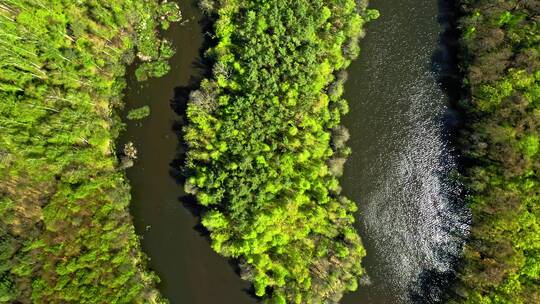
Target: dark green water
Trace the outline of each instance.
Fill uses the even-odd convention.
[[[366,38],[361,42],[362,50],[360,57],[349,69],[349,80],[345,87],[346,97],[350,105],[350,112],[344,119],[344,124],[350,129],[353,154],[347,163],[342,184],[345,194],[359,204],[357,225],[368,253],[363,262],[372,283],[360,288],[359,292],[345,296],[343,304],[363,303],[440,303],[442,295],[452,277],[455,263],[468,230],[468,213],[459,203],[460,187],[450,182],[450,175],[457,168],[449,143],[449,127],[456,121],[449,106],[449,101],[456,92],[450,81],[453,73],[452,40],[448,32],[452,1],[418,0],[371,0],[371,7],[379,9],[382,17],[368,26]]]
[[[416,294],[419,303],[437,303],[437,286],[445,283],[444,276],[452,271],[454,257],[459,251],[461,244],[458,236],[466,233],[465,214],[451,203],[459,189],[447,182],[449,173],[455,166],[447,144],[445,125],[448,97],[439,80],[449,59],[440,40],[445,29],[441,21],[445,8],[436,1],[420,0],[371,0],[371,6],[380,10],[381,18],[369,25],[367,37],[362,41],[362,55],[350,68],[346,94],[351,111],[343,123],[350,129],[353,154],[348,162],[342,182],[345,194],[358,202],[360,210],[357,225],[368,251],[364,264],[372,283],[361,287],[358,292],[346,295],[342,302],[346,304],[375,303],[380,304],[412,303]],[[241,280],[227,260],[213,252],[206,237],[196,230],[197,212],[186,200],[178,170],[182,151],[178,137],[183,118],[174,113],[181,113],[189,90],[196,87],[203,69],[199,58],[204,36],[199,11],[190,0],[180,1],[185,24],[172,26],[165,35],[176,47],[177,53],[171,60],[172,71],[165,77],[138,84],[131,75],[127,92],[127,109],[150,104],[152,115],[141,122],[130,122],[119,143],[133,141],[138,150],[138,161],[127,173],[132,189],[131,211],[137,231],[142,237],[142,248],[150,258],[149,266],[163,279],[158,288],[174,304],[241,304],[258,302],[248,295],[249,285]]]

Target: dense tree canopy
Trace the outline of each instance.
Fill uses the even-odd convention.
[[[113,141],[122,126],[114,112],[122,103],[125,67],[137,55],[143,63],[140,78],[161,75],[165,69],[165,60],[172,54],[168,43],[156,38],[156,27],[160,22],[164,26],[180,17],[176,4],[158,5],[157,1],[131,0],[0,0],[0,303],[125,303],[160,302],[160,296],[154,288],[156,277],[144,269],[144,259],[127,210],[130,196],[123,172],[118,170]]]
[[[357,280],[363,273],[360,263],[365,253],[358,235],[353,227],[355,203],[340,195],[339,177],[345,159],[351,151],[344,145],[349,133],[340,125],[340,116],[348,112],[347,102],[341,98],[346,74],[344,70],[359,53],[358,39],[362,36],[362,27],[368,18],[378,16],[375,11],[365,12],[365,4],[357,6],[354,0],[305,0],[299,1],[277,0],[205,0],[200,4],[215,20],[216,45],[207,52],[215,61],[211,78],[203,81],[199,90],[192,93],[187,110],[189,124],[184,130],[184,138],[189,148],[185,168],[187,177],[186,190],[196,195],[199,203],[206,208],[201,222],[210,232],[213,248],[222,255],[238,259],[243,278],[254,283],[255,293],[273,303],[336,303],[343,293],[357,289]]]
[[[461,20],[463,55],[463,67],[466,74],[466,86],[468,94],[461,105],[466,112],[467,127],[462,137],[462,148],[468,162],[464,180],[470,187],[471,194],[469,200],[473,215],[471,239],[465,249],[464,266],[460,274],[461,286],[457,289],[463,303],[540,303],[540,89],[540,27],[540,0],[461,0],[464,16]]]

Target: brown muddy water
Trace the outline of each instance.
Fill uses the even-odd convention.
[[[353,154],[347,164],[342,182],[345,194],[359,204],[357,227],[361,234],[368,253],[364,261],[371,283],[344,297],[342,304],[362,304],[439,303],[443,288],[448,284],[467,229],[468,213],[455,203],[460,187],[448,181],[456,166],[448,142],[447,122],[452,121],[448,104],[452,89],[444,86],[445,73],[451,73],[451,60],[445,40],[445,21],[449,1],[423,0],[371,0],[371,6],[380,10],[381,17],[367,27],[368,35],[361,41],[362,52],[360,58],[350,67],[346,93],[351,110],[343,122],[350,129]],[[173,304],[231,304],[258,303],[249,295],[250,285],[241,280],[229,262],[212,251],[207,238],[198,228],[197,210],[186,198],[178,170],[183,152],[178,135],[184,120],[177,113],[182,113],[189,90],[196,88],[204,69],[200,56],[205,36],[200,13],[193,0],[180,0],[184,23],[171,26],[165,34],[178,51],[171,61],[171,72],[165,77],[141,83],[136,82],[131,68],[126,93],[126,110],[146,105],[151,106],[151,116],[141,121],[130,122],[119,143],[133,142],[138,150],[138,161],[127,172],[132,190],[131,213],[145,253],[150,257],[149,266],[161,279],[159,290]]]
[[[210,248],[208,240],[196,228],[199,219],[193,215],[194,210],[186,207],[184,200],[183,184],[175,178],[181,173],[174,170],[179,167],[176,158],[182,153],[178,135],[178,126],[182,124],[182,118],[175,113],[174,109],[180,105],[183,93],[187,87],[195,86],[203,71],[200,61],[200,49],[203,45],[203,30],[200,22],[202,17],[194,1],[179,1],[183,17],[183,24],[175,24],[165,33],[165,37],[172,42],[177,51],[171,62],[171,72],[164,77],[140,83],[134,79],[133,68],[129,74],[126,95],[126,110],[149,104],[152,114],[141,121],[127,121],[127,129],[119,140],[121,144],[130,141],[134,143],[138,151],[138,157],[134,167],[127,170],[132,195],[131,210],[136,230],[142,238],[142,249],[150,257],[149,266],[162,280],[158,287],[163,295],[173,304],[203,304],[226,303],[242,304],[255,302],[244,290],[250,288],[248,284],[241,280],[227,260],[221,257]]]

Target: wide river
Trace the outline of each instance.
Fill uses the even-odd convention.
[[[451,276],[455,259],[467,230],[467,214],[457,203],[460,188],[449,180],[456,166],[449,144],[448,128],[454,120],[448,107],[450,91],[445,83],[452,64],[445,29],[448,8],[443,0],[371,0],[371,6],[380,10],[382,17],[368,26],[366,38],[361,41],[362,50],[360,58],[349,69],[349,80],[346,86],[346,94],[351,110],[343,122],[350,129],[353,154],[347,164],[342,182],[345,194],[359,204],[357,226],[368,252],[364,262],[369,278],[358,292],[346,295],[342,304],[377,303],[437,303],[441,293],[439,287],[446,285]],[[197,209],[184,193],[179,171],[183,149],[179,139],[179,131],[184,121],[181,115],[190,90],[196,87],[204,69],[200,58],[206,31],[201,24],[201,15],[193,1],[180,0],[184,23],[171,26],[165,34],[178,51],[171,61],[171,72],[162,78],[138,84],[130,71],[126,94],[127,110],[144,105],[151,105],[151,116],[139,122],[128,122],[128,127],[119,142],[133,141],[138,150],[138,161],[127,172],[132,189],[131,211],[137,232],[142,238],[143,249],[150,259],[148,266],[162,278],[158,289],[174,304],[233,304],[258,303],[249,295],[250,285],[241,280],[232,264],[212,251],[207,238],[198,227]]]
[[[453,19],[451,1],[443,0],[371,0],[371,7],[379,9],[381,17],[367,27],[367,36],[361,41],[362,51],[360,57],[349,69],[349,80],[345,87],[346,97],[350,105],[350,113],[342,120],[351,132],[350,146],[354,152],[347,163],[342,183],[345,194],[358,203],[359,209],[357,224],[367,251],[364,263],[371,282],[357,293],[345,296],[344,304],[373,303],[440,303],[443,290],[452,278],[453,268],[468,228],[468,212],[460,205],[460,187],[450,181],[456,166],[450,143],[450,131],[458,121],[450,106],[457,93],[453,37],[449,22]]]

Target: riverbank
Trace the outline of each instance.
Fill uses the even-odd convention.
[[[461,42],[463,49],[461,64],[465,74],[464,84],[466,90],[460,105],[466,116],[466,123],[461,136],[460,147],[466,161],[463,179],[468,188],[470,195],[467,200],[473,212],[471,239],[464,250],[464,264],[460,271],[460,284],[454,289],[457,295],[456,303],[540,303],[539,281],[540,277],[540,241],[539,214],[540,198],[540,132],[539,117],[540,68],[538,26],[540,11],[540,1],[519,3],[512,1],[488,1],[477,3],[462,2],[463,18],[459,21],[462,33]]]
[[[136,56],[145,58],[148,75],[153,76],[160,73],[155,67],[164,68],[166,42],[157,38],[157,27],[179,19],[178,7],[168,4],[160,7],[156,1],[125,1],[119,0],[105,3],[58,1],[44,3],[33,1],[11,1],[0,5],[0,62],[0,131],[0,298],[0,302],[43,303],[73,302],[80,303],[124,303],[141,301],[164,302],[154,286],[158,279],[146,269],[146,259],[142,252],[128,212],[129,189],[114,153],[114,140],[123,126],[115,113],[122,105],[125,67]]]

